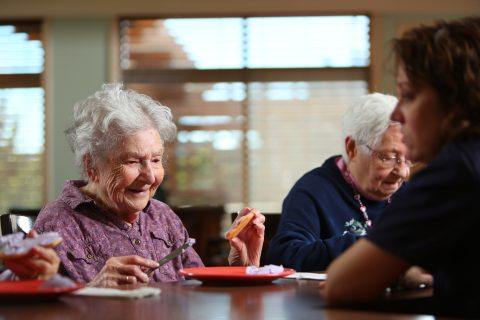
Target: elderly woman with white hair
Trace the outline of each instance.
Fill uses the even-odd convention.
[[[298,180],[284,200],[281,219],[277,233],[270,243],[268,257],[269,261],[302,271],[314,271],[325,270],[330,263],[360,237],[365,235],[368,228],[375,222],[409,174],[411,163],[406,157],[406,146],[402,141],[401,124],[390,121],[390,116],[397,102],[396,97],[375,93],[362,97],[353,103],[346,111],[343,117],[343,134],[344,146],[342,156],[334,156],[326,160],[323,165],[307,173]]]
[[[187,249],[180,255],[162,266],[156,262],[182,246],[189,240],[188,234],[180,220],[167,205],[152,198],[164,175],[163,162],[165,158],[164,142],[174,140],[176,129],[169,109],[148,97],[131,90],[124,90],[121,85],[104,85],[102,89],[74,106],[74,123],[66,132],[67,138],[74,153],[77,165],[82,169],[85,180],[67,181],[59,198],[42,209],[34,227],[40,232],[57,231],[64,241],[55,249],[61,260],[60,272],[76,281],[85,282],[93,286],[110,286],[158,281],[175,281],[182,278],[177,271],[181,268],[203,266],[201,259],[192,248]],[[255,216],[247,227],[237,236],[230,241],[231,247],[229,262],[235,265],[258,265],[264,236],[264,217],[255,209],[243,209],[241,215],[253,211]]]

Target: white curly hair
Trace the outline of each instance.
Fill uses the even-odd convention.
[[[391,121],[390,117],[398,101],[396,97],[379,93],[371,93],[363,96],[356,100],[348,107],[343,116],[342,123],[342,141],[349,137],[355,141],[358,146],[365,146],[364,151],[369,152],[367,145],[375,148],[380,142],[383,135],[390,125],[400,125],[400,123]],[[342,156],[347,163],[349,158],[344,147],[343,147]]]
[[[145,95],[129,89],[124,89],[122,83],[104,84],[101,89],[84,100],[77,102],[74,106],[73,124],[65,132],[67,140],[74,154],[76,164],[85,175],[86,171],[83,161],[85,155],[89,155],[94,162],[105,159],[110,154],[115,151],[119,144],[126,136],[143,129],[155,128],[159,133],[163,143],[174,140],[176,135],[176,127],[172,120],[171,110],[167,107]]]

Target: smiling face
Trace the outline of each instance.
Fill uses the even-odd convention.
[[[89,182],[95,184],[94,192],[105,207],[127,220],[131,220],[137,216],[145,207],[162,181],[164,176],[164,170],[162,162],[163,151],[162,140],[157,130],[153,129],[144,129],[126,137],[111,154],[104,163],[99,164],[94,180]]]
[[[355,145],[350,147],[350,152],[347,142],[347,149],[350,159],[348,166],[351,173],[354,177],[361,191],[374,200],[385,200],[398,190],[409,174],[409,167],[403,162],[387,169],[378,156],[394,157],[405,159],[407,148],[403,142],[403,135],[401,131],[401,126],[397,124],[391,124],[382,137],[378,145],[373,147],[374,152],[368,152],[364,145]]]
[[[429,162],[434,157],[438,150],[441,143],[441,128],[443,120],[442,114],[438,97],[434,89],[426,85],[414,87],[411,82],[406,73],[401,63],[398,68],[397,80],[397,88],[399,101],[391,117],[395,121],[402,123],[402,130],[404,134],[404,141],[408,148],[408,157],[413,161]]]

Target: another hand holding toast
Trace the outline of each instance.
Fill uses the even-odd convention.
[[[243,266],[247,266],[252,265],[259,266],[264,237],[265,225],[264,227],[265,217],[256,209],[252,209],[247,207],[239,211],[238,216],[225,236],[230,241],[231,249],[228,259],[230,265]]]
[[[24,240],[22,234],[14,234],[2,237],[0,243],[0,257],[6,266],[17,276],[22,279],[34,278],[45,279],[57,273],[60,263],[60,259],[52,248],[59,244],[62,240],[58,233],[54,232],[38,235],[35,231],[31,231]]]

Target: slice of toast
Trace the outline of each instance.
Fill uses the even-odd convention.
[[[226,239],[230,240],[238,235],[250,222],[254,217],[256,215],[252,212],[249,213],[241,217],[230,229],[225,235]]]

